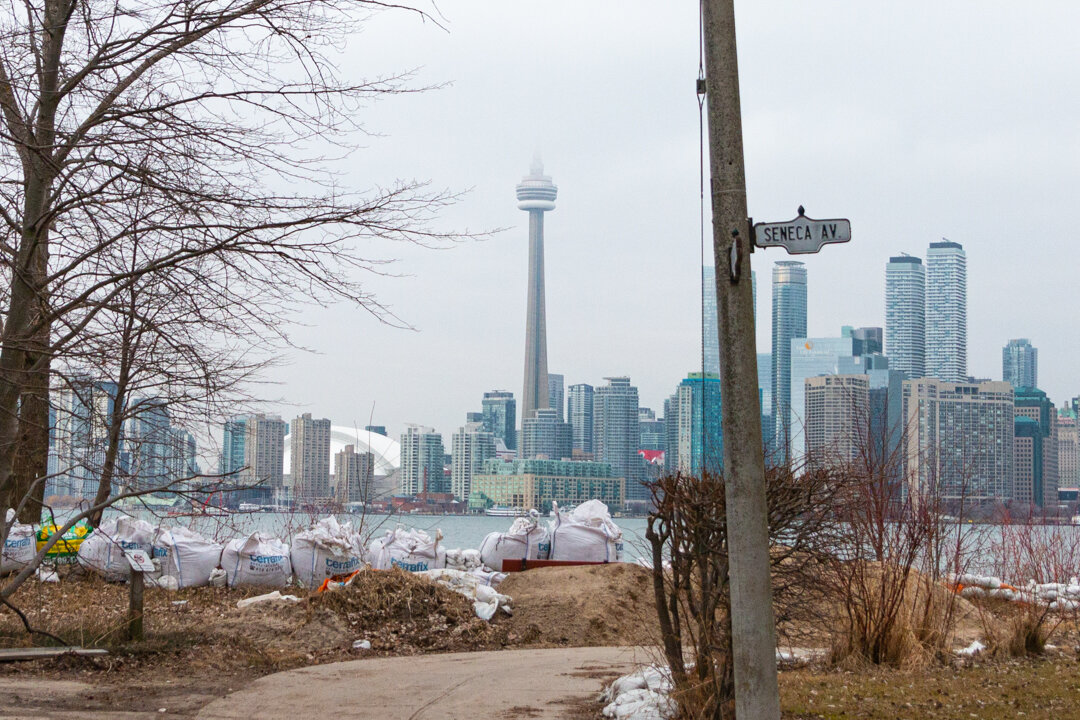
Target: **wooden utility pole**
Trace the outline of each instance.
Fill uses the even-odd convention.
[[[780,720],[775,648],[775,622],[772,603],[764,464],[759,400],[750,256],[752,241],[747,209],[734,12],[734,0],[702,0],[701,7],[704,32],[714,260],[716,276],[726,504],[736,715],[741,720]]]

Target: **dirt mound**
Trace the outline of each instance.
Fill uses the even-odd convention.
[[[506,632],[490,625],[476,616],[470,600],[442,585],[398,569],[388,571],[362,572],[344,589],[312,596],[307,603],[309,614],[328,612],[342,621],[355,639],[365,639],[371,642],[373,651],[392,651],[396,654],[412,654],[431,651],[461,651],[493,648],[502,644]],[[320,623],[318,617],[314,616],[308,622]]]
[[[660,643],[650,571],[638,565],[615,563],[602,565],[566,567],[545,567],[512,574],[499,586],[499,591],[513,598],[514,616],[496,618],[496,626],[508,628],[507,642],[544,646],[650,645]]]

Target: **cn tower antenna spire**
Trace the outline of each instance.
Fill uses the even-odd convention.
[[[557,190],[550,177],[544,175],[542,162],[536,153],[529,172],[516,187],[518,208],[529,213],[529,265],[527,285],[527,305],[524,382],[520,416],[522,421],[533,416],[536,410],[549,407],[548,372],[547,362],[544,260],[544,213],[554,209]]]

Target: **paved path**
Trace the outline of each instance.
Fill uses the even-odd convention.
[[[634,664],[648,662],[650,658],[639,648],[573,648],[516,650],[368,659],[309,667],[266,676],[205,706],[197,716],[209,720],[336,718],[383,720],[417,720],[561,718],[579,702],[597,697],[605,677],[628,672]]]

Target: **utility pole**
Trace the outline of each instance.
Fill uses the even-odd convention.
[[[702,0],[701,8],[704,33],[714,261],[716,276],[726,504],[736,715],[741,720],[779,720],[780,716],[775,650],[775,621],[772,602],[766,495],[759,401],[750,256],[752,240],[747,208],[733,0]]]

